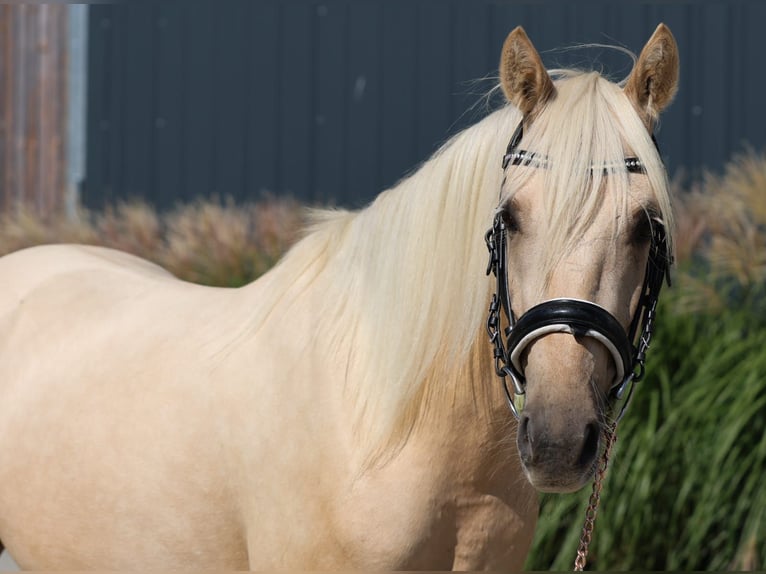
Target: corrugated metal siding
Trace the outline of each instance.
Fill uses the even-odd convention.
[[[475,80],[495,76],[498,56],[504,37],[515,25],[523,24],[549,67],[603,63],[605,70],[621,78],[631,69],[628,57],[606,50],[551,51],[578,43],[619,43],[638,53],[658,22],[665,21],[677,36],[682,56],[682,84],[676,101],[664,118],[659,137],[670,168],[697,175],[704,166],[718,170],[746,142],[761,149],[766,143],[766,117],[759,108],[764,91],[762,26],[766,23],[766,2],[759,0],[677,0],[636,2],[545,0],[262,0],[258,2],[198,2],[143,5],[91,5],[90,10],[88,165],[83,199],[94,207],[119,198],[142,197],[163,207],[200,196],[230,196],[241,200],[265,193],[288,194],[311,203],[362,204],[427,158],[449,135],[484,116],[487,109],[481,97],[493,83]]]

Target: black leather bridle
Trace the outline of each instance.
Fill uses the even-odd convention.
[[[616,367],[615,381],[609,392],[608,398],[611,404],[625,398],[616,420],[622,417],[632,395],[633,385],[643,377],[646,352],[650,344],[659,294],[664,280],[670,284],[669,270],[672,260],[668,250],[665,227],[656,221],[652,226],[651,245],[639,301],[627,333],[617,319],[607,310],[593,302],[566,298],[547,300],[529,309],[517,319],[513,313],[508,283],[507,254],[508,232],[502,210],[498,210],[485,238],[489,253],[488,275],[493,272],[498,283],[491,300],[486,327],[492,344],[496,373],[501,378],[510,409],[518,420],[523,404],[526,383],[522,363],[523,352],[536,339],[553,332],[566,332],[578,337],[591,337],[602,343],[610,352]],[[502,162],[503,172],[510,164],[546,168],[548,160],[517,148],[523,136],[523,119],[511,138]],[[645,173],[645,168],[638,158],[629,157],[618,167],[632,173]],[[512,380],[513,392],[508,388],[507,377]],[[608,172],[616,168],[604,167]]]

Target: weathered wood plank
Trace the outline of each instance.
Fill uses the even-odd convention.
[[[67,64],[67,9],[65,5],[43,4],[13,4],[0,6],[0,186],[0,208],[4,210],[27,208],[42,216],[51,215],[64,207],[66,163],[65,149],[67,96],[66,82]]]

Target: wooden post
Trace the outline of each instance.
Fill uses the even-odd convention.
[[[5,4],[0,7],[0,207],[2,211],[29,209],[43,218],[60,212],[63,208],[66,189],[66,158],[65,154],[67,97],[67,6],[63,4]]]

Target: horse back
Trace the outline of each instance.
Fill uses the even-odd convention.
[[[118,250],[86,245],[43,245],[20,250],[4,256],[0,258],[0,275],[3,279],[0,283],[0,304],[5,306],[13,302],[13,295],[22,296],[42,283],[59,276],[91,270],[109,271],[147,276],[172,278],[171,274],[159,266],[146,260]]]

